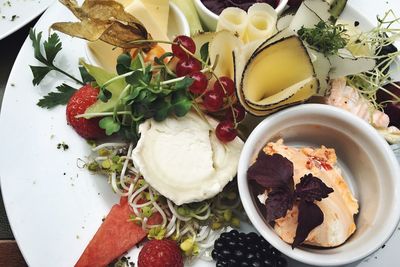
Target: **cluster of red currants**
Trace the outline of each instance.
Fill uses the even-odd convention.
[[[225,102],[232,103],[228,100],[233,98],[235,91],[235,86],[233,80],[228,77],[220,77],[214,82],[213,86],[209,88],[209,81],[206,75],[201,71],[202,65],[199,60],[192,56],[196,50],[196,46],[192,38],[182,35],[176,37],[173,42],[172,49],[173,54],[179,59],[176,68],[176,73],[178,77],[188,76],[194,80],[189,89],[192,94],[196,96],[201,96],[202,100],[202,104],[209,113],[222,111]],[[216,129],[216,134],[219,140],[223,142],[229,142],[233,140],[237,137],[237,123],[243,120],[245,115],[245,110],[240,104],[235,104],[229,107],[226,111],[225,119],[219,123]]]

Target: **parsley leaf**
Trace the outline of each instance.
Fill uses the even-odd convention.
[[[49,109],[54,107],[58,105],[62,105],[67,104],[70,98],[70,97],[78,90],[64,83],[63,84],[57,87],[58,92],[51,92],[46,96],[39,100],[40,101],[36,104],[41,107]]]
[[[53,63],[54,60],[57,54],[61,51],[62,47],[62,45],[60,40],[57,34],[53,33],[48,39],[48,40],[43,43],[43,46],[45,51],[47,62],[49,62]]]
[[[30,66],[31,70],[33,74],[33,81],[32,81],[34,85],[39,85],[40,83],[51,70],[50,68],[43,66]]]
[[[57,34],[55,33],[51,34],[46,41],[43,42],[43,47],[44,53],[43,55],[41,40],[42,36],[42,32],[36,33],[34,29],[30,29],[29,37],[32,41],[32,43],[34,50],[34,57],[45,66],[30,66],[33,74],[33,84],[38,85],[44,78],[48,73],[52,71],[56,71],[63,74],[78,83],[84,85],[84,83],[67,72],[62,70],[54,65],[54,61],[57,55],[62,49],[62,44]]]

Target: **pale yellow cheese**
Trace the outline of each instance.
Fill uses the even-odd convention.
[[[124,6],[125,8],[129,6],[135,2],[141,2],[141,3],[147,10],[151,15],[151,16],[164,34],[167,35],[168,30],[169,12],[169,1],[167,0],[115,0]]]
[[[169,12],[169,1],[167,0],[138,0],[143,3],[146,8],[152,15],[152,16],[155,20],[159,26],[159,27],[163,33],[163,34],[167,35],[168,30]]]
[[[168,16],[169,15],[165,16],[164,12],[166,12],[165,6],[161,5],[158,5],[158,10],[156,5],[151,4],[155,1],[149,1],[149,4],[145,4],[143,3],[149,0],[142,1],[140,0],[135,0],[125,7],[126,12],[130,13],[138,19],[144,26],[151,35],[154,40],[170,41],[167,35],[166,29],[168,22]],[[168,44],[158,43],[166,51],[171,51],[171,46]],[[162,1],[157,1],[158,2],[164,2]]]
[[[135,0],[114,0],[117,2],[121,4],[125,7],[127,6]]]
[[[88,42],[88,46],[91,53],[92,53],[93,57],[89,57],[95,61],[97,62],[92,62],[90,63],[95,64],[101,66],[106,70],[109,72],[114,73],[116,72],[116,68],[115,70],[118,56],[124,51],[120,48],[115,48],[114,46],[104,42],[100,40],[99,40],[92,42]]]

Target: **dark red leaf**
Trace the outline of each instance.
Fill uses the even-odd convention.
[[[261,151],[258,156],[256,161],[248,170],[247,176],[249,180],[255,180],[257,183],[265,188],[274,189],[286,189],[290,192],[293,192],[294,188],[293,175],[293,163],[281,155],[279,154],[268,155]]]
[[[286,216],[287,211],[292,209],[293,205],[293,195],[292,193],[287,191],[288,190],[281,190],[277,189],[270,192],[269,191],[268,197],[265,204],[266,206],[266,220],[269,222],[275,221],[275,220]]]
[[[293,249],[303,243],[311,231],[318,226],[323,223],[324,219],[324,215],[320,208],[315,203],[302,200],[299,205],[298,225],[296,230],[296,234],[292,247]]]
[[[325,185],[325,183],[321,180],[319,178],[315,177],[311,174],[307,174],[302,177],[300,181],[301,182],[296,185],[295,195],[299,198],[306,201],[311,202],[316,201],[314,200],[320,201],[324,198],[328,197],[328,195],[334,191],[333,189]]]

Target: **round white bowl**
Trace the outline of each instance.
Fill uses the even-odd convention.
[[[123,51],[120,49],[115,49],[114,46],[102,42],[102,44],[98,46],[100,51],[95,51],[86,44],[86,57],[89,63],[95,65],[100,66],[111,72],[115,71],[116,58]],[[172,40],[179,35],[183,35],[190,36],[190,27],[188,22],[185,16],[181,10],[174,4],[170,2],[169,5],[170,7],[169,12],[168,23],[168,27],[167,34],[169,39]],[[104,55],[105,53],[113,58],[115,62],[106,64],[104,62]]]
[[[201,20],[204,25],[211,31],[215,31],[217,25],[218,19],[219,16],[213,12],[204,5],[201,0],[193,0],[194,4]],[[286,6],[288,2],[288,0],[280,0],[279,4],[275,10],[277,11],[278,15],[282,13]]]
[[[282,111],[267,118],[256,127],[247,140],[242,151],[238,168],[238,185],[241,199],[246,212],[252,223],[262,236],[276,248],[293,259],[309,264],[320,266],[333,266],[351,263],[364,258],[380,248],[390,237],[398,225],[400,214],[400,166],[389,146],[373,127],[364,121],[348,112],[331,106],[316,104],[305,104]],[[293,249],[278,236],[270,225],[266,222],[256,206],[257,198],[250,192],[247,177],[247,170],[254,161],[259,151],[270,141],[275,141],[282,137],[287,145],[319,147],[323,145],[336,150],[339,166],[342,170],[343,176],[348,183],[355,196],[359,200],[360,210],[356,218],[357,231],[342,245],[334,248],[323,249],[308,247],[301,247]]]

